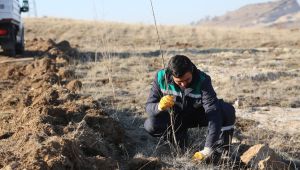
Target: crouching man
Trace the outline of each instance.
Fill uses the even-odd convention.
[[[204,149],[195,153],[193,159],[199,160],[201,161],[211,156],[217,150],[221,148],[224,151],[228,151],[231,141],[234,129],[235,117],[235,109],[230,104],[226,103],[222,100],[218,99],[212,85],[210,76],[199,70],[196,67],[189,58],[183,55],[177,55],[171,58],[166,69],[159,70],[157,73],[150,92],[146,105],[146,110],[149,116],[148,117],[144,124],[146,131],[152,136],[157,137],[166,136],[172,132],[170,125],[170,116],[169,112],[173,112],[175,134],[176,140],[181,149],[187,145],[187,129],[195,127],[202,127],[207,126],[208,130]],[[173,144],[172,137],[167,138]]]

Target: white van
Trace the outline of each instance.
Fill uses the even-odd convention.
[[[28,0],[23,0],[23,4],[21,8],[21,6],[19,0],[0,0],[0,45],[4,52],[6,54],[10,56],[16,56],[14,55],[23,53],[24,49],[24,30],[21,16],[21,12],[27,12],[29,11],[29,7]]]

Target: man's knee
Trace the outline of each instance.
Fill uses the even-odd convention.
[[[235,109],[231,104],[224,102],[222,102],[222,110],[224,118],[224,125],[234,125],[236,117],[235,113]]]
[[[147,118],[145,122],[144,123],[144,127],[146,131],[150,134],[152,134],[154,131],[154,124],[153,120],[150,119],[152,118]]]
[[[164,125],[156,120],[155,118],[151,117],[147,119],[146,120],[144,123],[144,127],[145,129],[151,136],[158,137],[162,136],[165,130],[163,127],[166,126],[167,128],[167,125]]]

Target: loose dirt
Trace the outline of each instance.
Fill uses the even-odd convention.
[[[76,91],[80,90],[80,81],[74,80],[70,75],[63,71],[59,74],[58,69],[62,70],[63,67],[58,68],[59,63],[56,62],[57,55],[55,58],[49,57],[38,59],[28,63],[17,62],[1,63],[0,78],[0,125],[0,168],[25,169],[117,169],[118,165],[116,159],[118,159],[121,151],[119,145],[124,141],[124,132],[118,123],[107,115],[95,100],[88,96],[77,95]],[[67,56],[67,43],[56,44],[50,43],[52,41],[40,41],[35,43],[39,45],[39,50],[44,49],[43,53],[48,53],[49,50],[58,48],[57,54]]]

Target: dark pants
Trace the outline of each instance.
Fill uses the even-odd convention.
[[[203,108],[199,108],[197,112],[185,114],[178,115],[174,114],[175,121],[174,126],[176,139],[180,146],[181,147],[185,145],[187,141],[187,131],[189,128],[200,127],[204,127],[208,126],[208,121]],[[235,110],[233,106],[227,103],[220,99],[220,103],[221,113],[223,122],[222,127],[223,127],[220,134],[220,138],[217,142],[216,145],[220,146],[221,145],[226,148],[231,142],[232,137],[233,133],[233,126],[235,122]],[[144,124],[145,130],[151,135],[155,137],[167,136],[171,133],[170,120],[170,116],[168,112],[164,112],[154,117],[149,117]],[[169,140],[173,138],[168,137]]]

